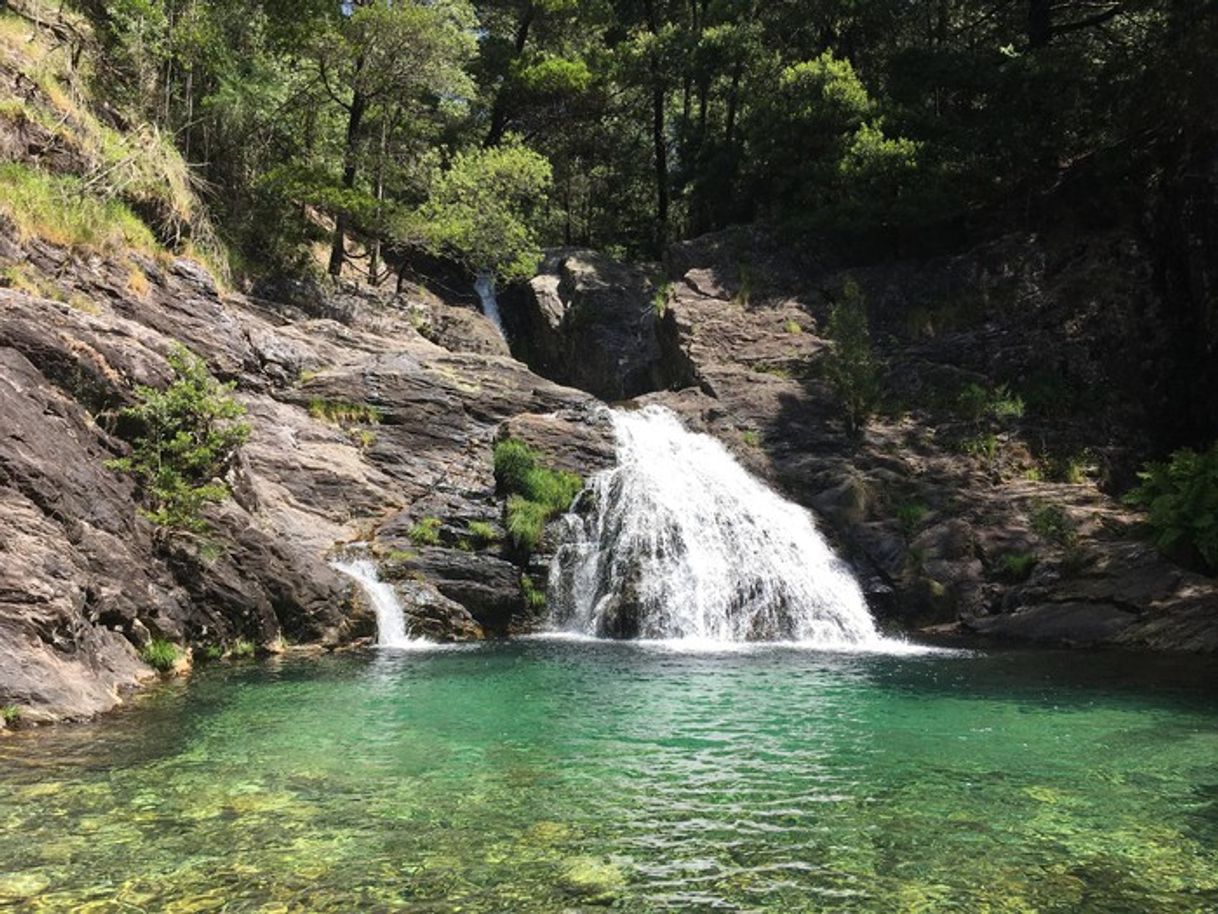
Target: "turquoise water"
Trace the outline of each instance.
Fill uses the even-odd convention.
[[[102,722],[0,738],[0,908],[35,911],[496,912],[622,911],[929,912],[1197,912],[1218,910],[1218,704],[1214,662],[1041,652],[900,656],[829,654],[781,648],[684,655],[655,645],[529,641],[446,651],[363,655],[202,668],[189,680],[167,684]]]

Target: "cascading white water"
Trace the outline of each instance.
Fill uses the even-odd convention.
[[[633,412],[613,411],[618,466],[593,478],[577,509],[565,518],[566,535],[550,569],[550,603],[554,628],[598,636],[721,641],[797,640],[827,646],[864,645],[880,641],[858,584],[815,527],[809,512],[783,499],[749,474],[715,438],[687,431],[673,412],[654,405]]]
[[[495,326],[501,335],[506,339],[496,295],[496,288],[494,274],[485,271],[478,274],[474,286],[475,290],[480,298],[482,311],[485,315]]]
[[[409,638],[406,633],[404,612],[393,587],[379,578],[375,564],[369,558],[351,558],[331,561],[331,567],[356,581],[371,602],[377,618],[377,646],[400,648],[416,644],[419,640]]]

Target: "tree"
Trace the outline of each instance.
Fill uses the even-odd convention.
[[[832,351],[825,357],[825,377],[842,405],[848,429],[853,433],[862,429],[878,404],[880,395],[881,375],[881,364],[872,350],[865,301],[856,282],[849,278],[844,286],[841,298],[832,308],[827,328],[827,335],[834,344]]]
[[[151,506],[143,515],[158,525],[200,534],[208,529],[200,513],[207,504],[222,502],[231,492],[222,478],[250,433],[249,425],[239,421],[246,410],[229,396],[232,386],[216,383],[203,362],[181,346],[168,357],[175,379],[164,391],[145,386],[137,389],[138,403],[120,413],[120,425],[130,433],[131,454],[109,462],[111,468],[131,473],[141,483]]]
[[[500,145],[488,148],[476,148],[455,155],[450,167],[436,176],[430,197],[423,207],[399,220],[398,235],[407,240],[413,238],[431,251],[461,263],[473,273],[491,272],[504,281],[531,278],[540,260],[539,229],[552,174],[549,162],[509,134]]]
[[[314,39],[313,50],[318,76],[330,100],[345,112],[346,124],[342,145],[341,188],[354,192],[361,162],[366,117],[374,106],[401,105],[408,117],[412,109],[468,100],[474,90],[465,68],[475,49],[473,9],[463,0],[433,0],[425,3],[402,0],[356,0],[333,28]],[[328,272],[338,277],[346,259],[345,240],[350,213],[345,209],[337,210]]]

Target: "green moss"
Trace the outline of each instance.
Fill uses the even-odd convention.
[[[443,522],[438,517],[424,517],[413,525],[406,535],[415,546],[436,546],[440,544],[440,537],[439,532]]]
[[[785,321],[783,329],[788,334],[798,335],[804,333],[803,328],[795,319],[789,319]]]
[[[741,432],[741,439],[747,446],[756,448],[761,446],[761,437],[758,431],[750,429]]]
[[[0,706],[0,717],[5,725],[11,727],[20,722],[22,715],[22,710],[18,705],[8,705]]]
[[[171,642],[164,639],[154,639],[141,650],[140,655],[144,662],[158,671],[165,672],[172,670],[178,660],[178,648]]]

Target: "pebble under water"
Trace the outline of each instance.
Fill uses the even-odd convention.
[[[1218,701],[1212,660],[1023,651],[907,654],[827,653],[773,646],[688,654],[663,645],[541,640],[426,652],[386,652],[203,667],[193,677],[157,688],[104,721],[0,738],[0,908],[35,911],[496,912],[624,911],[927,912],[1197,912],[1218,910]]]

